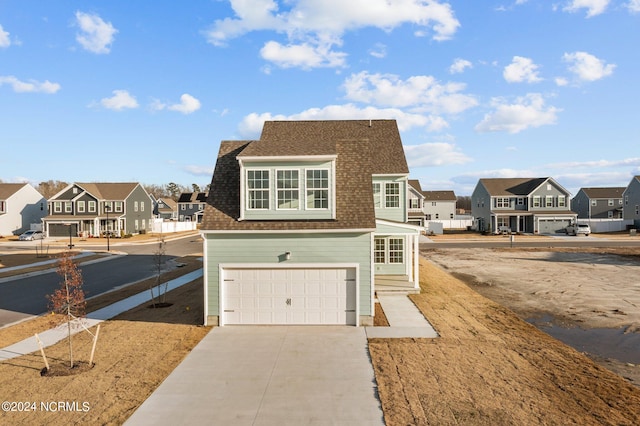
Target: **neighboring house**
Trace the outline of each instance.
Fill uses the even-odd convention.
[[[153,213],[155,217],[159,219],[170,220],[178,220],[178,206],[177,202],[170,198],[159,198],[154,200],[154,209]]]
[[[599,188],[581,188],[576,195],[571,201],[571,210],[577,213],[579,219],[603,219],[610,218],[621,219],[623,215],[623,193],[626,187],[601,187]]]
[[[69,185],[48,201],[49,215],[43,219],[44,230],[47,236],[75,236],[80,235],[96,237],[100,236],[107,231],[113,232],[117,235],[143,233],[151,230],[153,218],[153,200],[140,183],[75,183]]]
[[[27,183],[0,183],[0,236],[11,235],[18,235],[30,229],[30,224],[40,224],[43,217],[46,216],[46,199],[31,185]]]
[[[205,320],[207,324],[333,324],[372,325],[374,313],[374,293],[377,279],[396,280],[410,289],[418,288],[419,228],[407,224],[407,181],[409,172],[396,122],[392,120],[356,120],[352,121],[271,121],[265,123],[259,141],[221,141],[201,230],[204,241]]]
[[[633,220],[636,229],[640,229],[640,175],[638,175],[633,177],[623,193],[623,218],[626,220]]]
[[[208,194],[205,192],[189,192],[181,194],[178,200],[178,217],[179,221],[189,221],[198,223],[202,223],[202,218]]]
[[[450,220],[455,219],[457,198],[454,191],[422,191],[424,198],[424,212],[426,221],[435,220]]]
[[[507,230],[514,232],[533,233],[543,234],[560,232],[568,225],[576,220],[577,214],[569,209],[570,193],[553,179],[549,177],[541,178],[502,178],[480,179],[472,194],[472,212],[478,231],[497,232]]]
[[[424,196],[422,193],[421,186],[419,180],[410,179],[408,182],[408,191],[407,195],[408,205],[408,222],[421,227],[425,227],[425,215],[423,210],[424,206]]]

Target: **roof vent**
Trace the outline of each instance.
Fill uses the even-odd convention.
[[[370,118],[369,123],[369,127],[372,127],[372,121]]]

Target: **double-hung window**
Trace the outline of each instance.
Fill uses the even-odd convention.
[[[496,197],[496,207],[499,208],[507,208],[510,206],[510,202],[509,198],[498,197],[497,199]]]
[[[269,170],[247,170],[247,177],[248,199],[248,209],[269,209]]]
[[[92,213],[95,213],[96,211],[96,201],[90,200],[92,201],[88,201],[88,211]]]
[[[328,209],[329,205],[329,185],[328,170],[324,169],[312,169],[306,171],[306,205],[307,209]]]
[[[545,206],[548,207],[553,207],[553,196],[546,196],[545,199]]]
[[[299,174],[298,170],[277,170],[277,209],[299,209]]]
[[[381,200],[382,195],[381,194],[381,184],[379,183],[373,183],[373,187],[374,207],[378,208],[382,207]]]
[[[533,199],[533,206],[534,208],[538,208],[541,207],[541,197],[539,196],[534,196]]]
[[[400,264],[404,262],[404,238],[384,237],[376,237],[374,240],[374,263],[381,264]]]
[[[560,195],[559,197],[558,195],[558,207],[566,207],[566,200],[565,196]]]
[[[85,213],[85,201],[77,201],[77,212],[80,213]]]
[[[65,213],[72,213],[72,203],[71,201],[67,201],[63,204],[65,204]]]
[[[384,264],[386,259],[386,240],[383,238],[375,238],[374,243],[374,263],[380,264]]]
[[[389,238],[389,242],[388,255],[389,263],[403,263],[404,255],[404,240],[401,238]]]
[[[385,184],[385,207],[390,208],[396,208],[400,207],[400,184],[397,182],[389,182]]]

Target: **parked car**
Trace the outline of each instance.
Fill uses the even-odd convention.
[[[567,235],[572,235],[576,236],[580,234],[585,234],[583,235],[587,236],[591,233],[590,226],[587,224],[579,223],[575,223],[566,227],[566,231]]]
[[[19,238],[20,241],[30,241],[34,240],[43,239],[45,234],[41,231],[37,230],[29,230],[20,235]]]

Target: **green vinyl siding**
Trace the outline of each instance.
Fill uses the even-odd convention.
[[[360,315],[373,315],[371,311],[371,237],[370,233],[320,234],[204,234],[207,252],[208,315],[219,315],[219,264],[246,264],[248,268],[256,264],[290,265],[294,267],[298,264],[307,264],[355,263],[359,264],[359,305]],[[291,260],[285,260],[283,256],[287,252],[291,252]]]
[[[407,179],[403,176],[373,176],[374,192],[374,196],[375,214],[376,218],[399,222],[406,222],[407,218]]]

